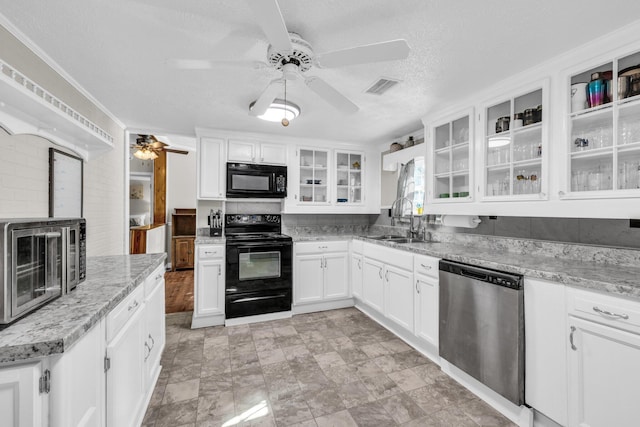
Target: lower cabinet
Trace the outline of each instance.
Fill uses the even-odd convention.
[[[40,392],[39,388],[40,378],[45,372],[49,372],[43,365],[42,361],[28,363],[0,368],[0,425],[13,427],[28,426],[42,426],[47,425],[46,411],[48,402],[48,395],[44,392]]]
[[[640,369],[637,364],[640,359],[640,303],[591,292],[569,288],[567,292],[568,311],[567,332],[569,411],[569,425],[594,427],[607,426],[638,426],[638,415],[637,406],[640,393]]]
[[[147,280],[145,284],[145,327],[143,339],[144,343],[145,381],[145,389],[153,388],[161,370],[160,361],[165,345],[166,332],[165,334],[165,286],[164,275],[162,271],[156,271]]]
[[[413,256],[408,252],[365,243],[364,248],[362,298],[363,302],[409,332],[414,333],[414,296],[413,273]]]
[[[197,328],[224,324],[225,304],[225,245],[196,245],[196,267],[194,289],[194,309],[192,327]]]
[[[414,321],[415,335],[421,339],[429,343],[436,350],[439,346],[439,275],[438,265],[439,259],[420,255],[414,255],[414,286],[415,290],[414,309]]]
[[[172,268],[173,270],[180,269],[194,268],[194,258],[195,247],[194,243],[195,239],[194,237],[173,237]]]
[[[348,241],[327,242],[323,241],[296,242],[294,246],[294,306],[350,299],[349,284],[349,264]]]
[[[351,253],[351,279],[352,295],[358,299],[362,299],[363,277],[364,272],[363,257],[361,253]]]

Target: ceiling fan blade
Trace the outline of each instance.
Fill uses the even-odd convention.
[[[315,77],[310,77],[305,80],[305,84],[313,91],[331,105],[340,110],[346,113],[356,113],[360,108],[323,80],[314,76]]]
[[[354,47],[325,53],[317,56],[316,60],[319,66],[326,68],[337,67],[376,62],[406,59],[410,51],[410,47],[404,39],[389,41]]]
[[[172,149],[168,148],[164,148],[163,151],[168,152],[174,153],[187,155],[189,152],[185,150]]]
[[[269,68],[268,64],[260,61],[242,60],[210,60],[188,59],[165,59],[165,64],[171,68],[189,70],[205,70],[223,67],[249,67],[254,69]]]
[[[269,42],[277,51],[285,53],[292,53],[293,50],[288,31],[280,10],[277,0],[245,0],[247,4],[253,12],[255,19],[265,34]]]
[[[151,148],[156,149],[161,149],[169,145],[165,143],[157,140],[155,141],[149,145]]]
[[[249,114],[253,116],[259,116],[265,113],[268,108],[279,93],[282,88],[282,79],[277,79],[270,82],[270,83],[262,93],[251,108]]]

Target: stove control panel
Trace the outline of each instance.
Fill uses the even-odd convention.
[[[273,214],[262,215],[262,214],[240,214],[236,215],[226,215],[226,225],[243,224],[262,224],[267,223],[276,224],[280,224],[281,220],[281,215]]]

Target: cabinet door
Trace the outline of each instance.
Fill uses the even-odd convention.
[[[324,260],[321,254],[314,254],[312,255],[296,255],[295,260],[295,272],[294,295],[295,303],[303,303],[319,301],[323,300]]]
[[[287,154],[287,147],[284,145],[274,144],[262,143],[260,147],[260,157],[259,161],[262,163],[284,165],[286,165]]]
[[[329,203],[329,189],[328,185],[329,175],[329,160],[330,158],[328,150],[305,149],[300,149],[299,152],[299,202],[306,203]]]
[[[385,311],[386,316],[409,331],[413,332],[414,328],[414,297],[413,272],[387,265],[385,269],[384,277],[386,286]]]
[[[351,279],[352,293],[354,297],[358,298],[362,298],[363,274],[363,259],[362,255],[358,254],[351,254]]]
[[[335,186],[336,203],[343,204],[360,204],[364,201],[363,194],[363,186],[365,181],[363,176],[364,164],[364,154],[361,152],[352,152],[336,151]]]
[[[415,278],[415,302],[414,306],[415,314],[415,335],[428,342],[437,348],[439,344],[439,340],[438,336],[439,330],[439,286],[438,279],[417,275]]]
[[[640,336],[585,320],[569,316],[568,324],[570,333],[569,351],[569,425],[589,427],[622,426],[638,426],[638,396],[640,396],[640,370],[637,365],[640,358]]]
[[[39,380],[42,370],[42,366],[40,362],[30,363],[30,364],[4,368],[0,369],[0,406],[1,422],[3,426],[39,426],[47,424],[42,415],[44,400],[48,394],[39,394]]]
[[[159,372],[160,364],[160,359],[165,343],[165,283],[163,279],[155,288],[148,297],[145,304],[146,328],[144,339],[145,344],[144,348],[145,354],[146,371],[145,388],[147,389],[151,387],[156,376]]]
[[[229,140],[228,145],[228,161],[233,162],[256,162],[256,143],[243,141],[233,140]]]
[[[362,293],[364,302],[381,313],[384,313],[384,282],[383,277],[384,265],[377,261],[364,257],[364,263],[363,286]]]
[[[198,153],[198,197],[201,199],[220,199],[224,198],[224,190],[226,169],[224,166],[224,140],[213,138],[201,138]]]
[[[193,267],[193,258],[192,239],[175,239],[175,264],[174,268],[186,268]]]
[[[138,309],[116,336],[107,346],[107,356],[110,361],[110,366],[107,372],[106,388],[107,392],[106,408],[107,426],[114,427],[135,426],[144,398],[144,375],[143,362],[144,356],[143,333],[144,321],[143,323],[144,309]]]
[[[222,259],[215,259],[211,260],[202,260],[198,262],[196,280],[196,294],[194,300],[195,301],[197,314],[201,315],[224,314],[224,263]]]
[[[325,284],[324,289],[324,296],[326,299],[341,298],[345,298],[349,296],[348,255],[345,251],[338,253],[328,253],[324,255],[324,280]]]

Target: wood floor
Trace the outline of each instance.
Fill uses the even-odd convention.
[[[165,273],[165,310],[167,314],[180,312],[193,311],[194,305],[194,270],[180,270]]]

